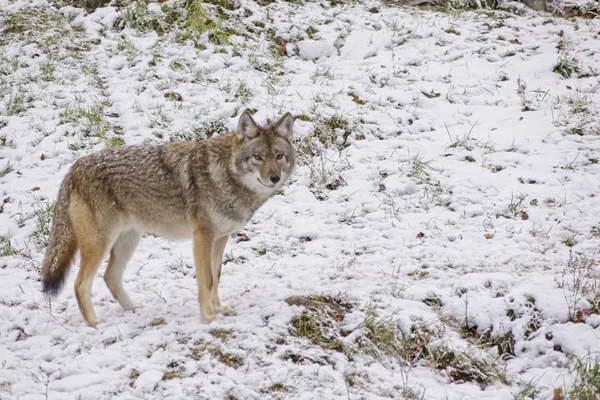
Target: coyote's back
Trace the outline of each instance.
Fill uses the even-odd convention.
[[[110,255],[104,279],[115,299],[127,310],[135,307],[122,285],[123,272],[143,233],[148,232],[174,239],[193,237],[196,270],[201,316],[204,321],[215,320],[215,312],[224,310],[219,301],[218,286],[223,251],[229,235],[244,226],[256,210],[283,185],[292,173],[295,163],[295,152],[291,143],[293,119],[289,112],[277,122],[266,127],[258,126],[249,114],[243,113],[236,132],[199,142],[182,142],[156,146],[145,145],[109,149],[78,159],[66,176],[59,191],[49,243],[43,262],[42,275],[43,292],[55,296],[62,286],[77,249],[81,255],[81,264],[75,287],[79,306],[86,321],[93,326],[98,322],[90,298],[92,280],[106,254]]]

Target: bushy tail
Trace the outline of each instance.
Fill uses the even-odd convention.
[[[46,251],[42,264],[42,290],[46,295],[55,296],[60,292],[72,263],[77,248],[69,214],[69,207],[71,195],[73,188],[73,180],[69,173],[65,178],[61,186],[54,211],[53,222],[48,245]]]

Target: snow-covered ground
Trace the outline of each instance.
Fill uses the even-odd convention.
[[[579,358],[600,353],[600,111],[600,21],[596,19],[563,19],[519,9],[521,14],[485,10],[452,13],[393,7],[376,1],[337,5],[333,2],[273,3],[265,6],[244,0],[224,13],[188,9],[189,26],[176,28],[181,5],[168,1],[162,13],[159,5],[99,8],[93,13],[40,0],[0,0],[0,391],[0,399],[316,399],[499,399],[552,398],[557,388],[566,393],[579,381],[573,367]],[[200,324],[190,242],[171,242],[152,236],[144,237],[125,274],[125,285],[141,309],[123,313],[100,278],[94,282],[93,303],[104,323],[93,329],[84,325],[72,289],[76,266],[62,294],[50,305],[40,293],[40,268],[51,211],[61,179],[76,158],[104,147],[198,137],[232,128],[244,108],[256,109],[255,120],[265,122],[289,110],[298,117],[295,126],[302,161],[292,182],[260,210],[241,234],[229,240],[221,285],[222,298],[238,311],[209,326]],[[305,338],[293,321],[324,316],[285,301],[289,296],[341,296],[352,306],[326,329],[344,348],[338,351]],[[373,327],[384,327],[395,336],[378,342]],[[455,371],[484,371],[481,379]],[[379,358],[364,343],[379,347]],[[388,350],[386,343],[398,344],[400,351]]]

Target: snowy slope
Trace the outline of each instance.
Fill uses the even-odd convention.
[[[596,19],[567,20],[529,12],[525,15],[488,11],[450,13],[391,7],[376,1],[348,4],[278,2],[265,6],[243,1],[226,22],[237,35],[220,28],[192,39],[164,24],[140,31],[161,17],[160,5],[153,4],[134,24],[126,9],[101,8],[92,13],[39,0],[0,0],[0,263],[0,399],[191,399],[336,398],[513,399],[535,386],[536,398],[552,398],[555,387],[567,391],[578,379],[571,369],[575,358],[600,352],[600,273],[597,262],[600,239],[600,21]],[[244,234],[229,241],[221,286],[222,298],[238,312],[210,326],[200,324],[190,243],[144,237],[125,274],[125,286],[142,309],[123,313],[100,278],[95,281],[92,303],[105,323],[94,329],[83,324],[72,289],[75,267],[63,293],[50,305],[40,293],[39,272],[50,213],[61,179],[75,159],[103,147],[201,137],[207,132],[232,129],[244,107],[256,110],[255,120],[265,122],[289,110],[299,117],[295,125],[302,161],[292,182],[255,215]],[[430,344],[493,360],[506,377],[484,382],[456,378],[451,366],[424,356],[407,365],[406,360],[374,357],[359,350],[369,314],[393,323],[406,343],[425,330],[433,336]],[[306,309],[286,304],[286,297],[342,293],[353,307],[340,322],[341,342],[357,352],[329,350],[291,334],[290,321]],[[513,347],[504,353],[496,344],[503,340]],[[561,71],[579,70],[567,79],[552,69]]]

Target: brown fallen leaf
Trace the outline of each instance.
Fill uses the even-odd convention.
[[[361,100],[358,96],[354,95],[352,95],[352,98],[353,102],[359,105],[364,105],[365,103],[365,101]]]
[[[40,189],[41,188],[37,186],[35,187],[34,187],[30,190],[33,191],[39,191]]]
[[[46,157],[45,154],[42,153],[40,157],[40,160],[43,161],[47,158]]]
[[[379,186],[379,192],[383,192],[386,191],[386,186],[382,183],[380,183]]]
[[[250,240],[246,233],[240,232],[237,233],[233,236],[238,239],[238,242],[246,242]]]
[[[521,44],[519,40],[517,39],[511,39],[510,38],[509,43],[514,44]]]
[[[287,54],[287,50],[286,46],[288,42],[282,38],[278,37],[274,39],[274,46],[277,53],[280,57],[286,56]]]
[[[346,184],[345,180],[340,176],[338,178],[333,181],[333,182],[326,185],[325,187],[330,190],[335,190],[342,186],[345,186]]]
[[[524,220],[528,220],[529,218],[528,213],[525,211],[521,211],[521,219]]]
[[[485,238],[489,240],[490,239],[494,238],[494,234],[490,233],[488,233],[484,235]]]
[[[553,392],[553,396],[552,400],[561,400],[563,399],[562,392],[562,388],[555,388]]]
[[[164,95],[165,99],[173,101],[177,101],[180,102],[183,100],[181,95],[175,92],[166,92]]]
[[[418,232],[416,236],[417,238],[421,238],[425,237],[425,234],[423,232],[419,232],[419,234]]]

